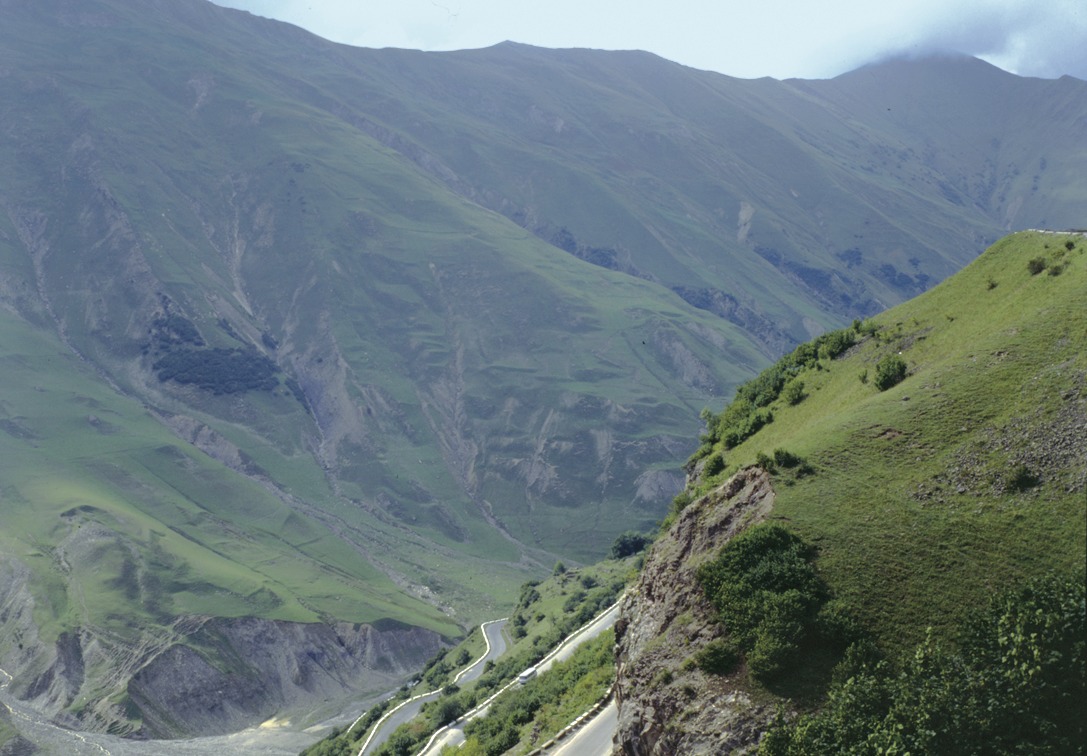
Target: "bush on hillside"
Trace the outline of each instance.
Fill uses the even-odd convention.
[[[708,674],[721,675],[726,675],[734,671],[740,661],[740,651],[734,644],[724,639],[715,639],[707,644],[695,654],[694,659],[695,666]]]
[[[645,535],[630,531],[628,531],[617,537],[611,548],[610,555],[612,559],[621,559],[638,553],[644,550],[651,542],[651,538]]]
[[[897,671],[886,661],[863,661],[847,674],[839,674],[823,710],[788,723],[780,719],[763,738],[758,752],[764,756],[792,756],[840,753],[1013,754],[1084,754],[1087,735],[1081,709],[1087,693],[1087,616],[1083,575],[1069,578],[1052,577],[1033,582],[1021,591],[999,596],[985,613],[968,623],[957,651],[946,650],[928,638]]]
[[[807,396],[804,392],[804,382],[797,380],[792,380],[785,388],[782,395],[787,404],[794,406],[800,403]]]
[[[716,559],[702,566],[698,572],[698,579],[737,647],[746,654],[752,676],[764,681],[775,678],[794,664],[802,647],[817,631],[816,617],[829,596],[826,586],[816,574],[812,564],[815,549],[781,526],[771,524],[757,526],[730,540]]]
[[[709,478],[718,474],[726,468],[726,461],[723,455],[719,452],[709,455],[706,460],[702,474],[704,478]]]
[[[889,355],[877,362],[874,384],[878,390],[885,391],[900,383],[907,376],[907,366],[904,360],[898,355]]]

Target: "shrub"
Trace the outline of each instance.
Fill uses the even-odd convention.
[[[723,675],[731,673],[737,666],[740,660],[740,650],[732,643],[723,639],[715,639],[707,644],[693,656],[694,665],[708,674]]]
[[[752,528],[729,541],[716,559],[702,566],[698,572],[698,580],[740,650],[746,653],[751,672],[758,679],[767,680],[775,677],[793,663],[805,638],[816,630],[815,617],[828,597],[826,586],[813,569],[814,549],[781,526],[770,524]]]
[[[723,455],[719,451],[708,457],[703,468],[703,477],[708,478],[718,474],[724,470],[726,466],[726,461]]]
[[[671,512],[674,514],[678,514],[684,510],[692,501],[692,496],[688,491],[684,490],[675,496],[672,501],[671,508]]]
[[[818,714],[805,715],[790,723],[779,717],[760,744],[759,753],[768,756],[786,756],[825,753],[1084,754],[1087,733],[1081,707],[1087,693],[1087,619],[1083,573],[1067,578],[1049,577],[995,599],[989,609],[968,622],[956,652],[947,651],[927,638],[897,671],[877,658],[862,659],[853,646],[842,665],[851,667],[847,673],[837,673],[826,704]]]
[[[804,462],[803,458],[784,449],[778,448],[773,451],[774,463],[778,466],[789,469],[799,466]]]
[[[1005,487],[1005,491],[1010,493],[1015,492],[1022,492],[1035,487],[1041,482],[1037,475],[1030,470],[1025,464],[1019,464],[1010,471]]]
[[[1036,257],[1027,262],[1027,268],[1031,275],[1036,275],[1042,272],[1047,266],[1045,259],[1041,257]]]
[[[784,390],[782,396],[789,405],[794,406],[800,403],[807,396],[804,392],[804,383],[798,380],[794,380],[787,385]]]
[[[536,589],[539,584],[539,581],[528,581],[522,585],[517,607],[520,608],[525,608],[534,603],[540,599],[540,595]]]
[[[648,546],[651,541],[650,537],[637,533],[628,531],[617,537],[611,548],[610,555],[612,559],[621,559],[633,555],[642,551]],[[688,494],[687,498],[688,502],[690,498]]]
[[[851,329],[843,329],[826,333],[818,339],[820,343],[819,353],[824,356],[833,359],[841,355],[855,343],[855,332]]]
[[[878,390],[884,391],[898,384],[907,376],[907,366],[904,360],[898,355],[889,355],[877,362],[874,383]]]

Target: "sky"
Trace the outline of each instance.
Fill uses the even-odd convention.
[[[827,78],[888,57],[954,52],[977,56],[1016,74],[1054,79],[1066,73],[1087,80],[1087,0],[641,0],[623,3],[611,0],[216,0],[217,4],[292,23],[325,38],[354,46],[446,50],[486,47],[507,40],[551,48],[641,49],[689,66],[743,78]]]

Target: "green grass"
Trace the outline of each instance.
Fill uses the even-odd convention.
[[[239,478],[221,465],[179,443],[140,406],[100,387],[47,334],[25,330],[0,316],[4,337],[1,358],[14,382],[5,391],[4,433],[0,433],[0,452],[8,464],[4,481],[5,527],[1,536],[7,552],[28,564],[49,600],[38,605],[38,620],[46,640],[81,626],[100,627],[130,635],[144,623],[165,622],[177,614],[258,615],[300,621],[337,617],[362,622],[391,617],[456,636],[460,630],[423,602],[402,602],[401,591],[326,528],[299,514],[255,484]]]
[[[820,549],[818,568],[833,590],[888,649],[906,649],[919,640],[928,625],[944,636],[952,634],[967,612],[984,606],[995,592],[1049,571],[1068,571],[1082,565],[1087,546],[1082,425],[1087,394],[1087,324],[1081,296],[1087,281],[1087,240],[1079,236],[1022,233],[1001,240],[965,270],[928,293],[870,321],[877,331],[844,357],[803,373],[807,397],[794,407],[779,399],[772,407],[775,421],[726,455],[728,466],[714,481],[780,447],[808,459],[817,473],[800,479],[780,469],[774,516]],[[902,353],[910,373],[899,385],[883,392],[858,377],[885,355]],[[1029,274],[1026,262],[1041,253],[1065,268],[1059,276]],[[1009,481],[1020,464],[1039,477],[1039,485],[1019,491]]]
[[[179,614],[257,615],[302,621],[397,619],[455,637],[515,604],[520,583],[545,574],[556,557],[585,562],[600,558],[618,533],[656,523],[663,504],[638,485],[645,470],[676,483],[700,407],[729,394],[789,343],[909,295],[917,287],[888,284],[879,264],[938,280],[964,262],[1025,202],[1016,222],[1078,217],[1082,189],[1067,180],[1083,164],[1074,119],[1050,113],[1043,133],[1028,94],[1000,100],[1021,121],[1015,135],[985,131],[997,121],[957,107],[935,127],[982,151],[944,169],[951,178],[995,170],[993,196],[945,202],[922,140],[881,110],[844,119],[851,90],[843,84],[739,83],[638,55],[540,51],[516,45],[442,56],[336,47],[208,4],[165,4],[150,11],[125,0],[94,0],[95,31],[57,20],[50,5],[25,5],[5,16],[0,47],[0,116],[10,149],[0,150],[6,212],[0,213],[0,503],[2,556],[28,563],[43,639],[82,629],[156,634]],[[164,314],[186,318],[212,349],[254,348],[277,362],[277,389],[223,396],[156,381],[147,328]],[[680,285],[733,296],[740,325],[688,305],[672,291]],[[626,273],[589,265],[543,240],[566,227],[581,247],[613,252]],[[831,454],[847,455],[853,442],[842,429],[843,450],[819,452],[801,435],[783,440],[820,465]],[[1053,167],[1025,199],[1027,177],[1044,150]],[[863,265],[842,272],[838,253],[863,247]],[[737,232],[737,214],[746,205],[756,211],[746,237]],[[819,405],[814,378],[798,414]],[[1072,98],[1064,81],[1045,96]],[[983,152],[994,142],[1018,159]],[[1046,280],[1065,287],[1072,271]]]

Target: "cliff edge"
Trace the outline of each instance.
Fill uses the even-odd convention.
[[[716,555],[729,538],[767,517],[776,496],[768,473],[755,467],[742,470],[683,510],[667,533],[660,537],[648,555],[637,584],[624,601],[616,626],[617,658],[616,700],[618,705],[617,752],[629,756],[648,756],[656,754],[744,753],[755,749],[760,735],[774,715],[773,706],[757,704],[733,683],[745,673],[742,667],[728,676],[709,675],[692,663],[695,654],[708,643],[724,633],[695,576],[699,565]]]

